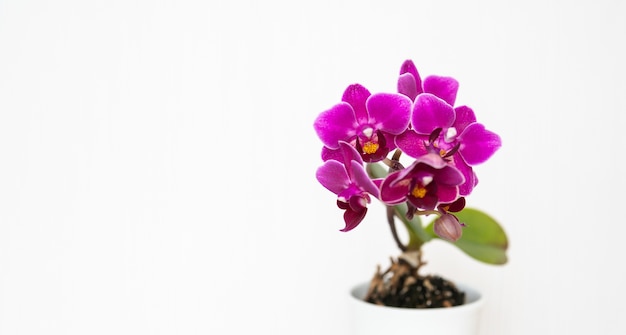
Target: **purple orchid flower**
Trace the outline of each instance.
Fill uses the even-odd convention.
[[[408,201],[410,205],[417,209],[428,210],[432,210],[436,208],[438,204],[442,204],[453,203],[458,197],[459,193],[458,186],[464,183],[464,177],[460,171],[448,163],[440,156],[434,153],[428,153],[416,158],[417,159],[411,165],[404,169],[389,174],[382,182],[380,188],[380,199],[385,203],[389,205],[395,205],[403,202]]]
[[[370,179],[363,166],[363,161],[361,157],[354,147],[345,141],[338,142],[340,152],[342,157],[342,161],[332,159],[328,160],[317,170],[316,175],[319,182],[326,188],[337,195],[337,204],[340,209],[345,210],[344,215],[345,226],[341,231],[346,232],[355,228],[364,218],[367,212],[367,206],[370,202],[369,193],[378,199],[379,193],[378,188],[374,181]]]
[[[480,123],[476,122],[476,118],[471,108],[464,106],[454,108],[446,101],[430,93],[423,93],[418,95],[413,106],[411,121],[411,128],[396,138],[396,144],[403,152],[412,157],[417,157],[434,151],[443,157],[449,158],[451,163],[465,176],[465,183],[459,187],[460,195],[464,196],[469,195],[478,182],[471,166],[486,162],[501,146],[501,140],[498,135],[488,130]]]
[[[393,93],[378,93],[373,95],[364,87],[359,84],[354,84],[347,87],[342,98],[342,102],[323,112],[318,116],[314,123],[315,130],[325,146],[322,152],[322,157],[324,161],[331,159],[341,160],[341,155],[338,151],[340,141],[348,142],[357,150],[365,162],[376,162],[384,159],[391,150],[396,148],[394,137],[404,132],[409,126],[412,102],[405,95]]]

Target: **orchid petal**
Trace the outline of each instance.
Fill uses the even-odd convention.
[[[418,96],[413,107],[411,123],[415,131],[421,134],[429,134],[437,128],[447,128],[453,125],[455,118],[455,113],[453,107],[441,99],[431,94],[425,93]]]
[[[331,149],[327,147],[323,146],[321,154],[321,157],[324,162],[328,160],[333,160],[342,161],[343,159],[343,155],[340,149]]]
[[[416,85],[416,81],[412,74],[408,73],[404,73],[399,76],[397,86],[398,93],[405,95],[413,101],[418,94],[418,89]]]
[[[412,101],[407,97],[401,94],[385,93],[378,93],[373,95],[367,100],[366,104],[369,115],[370,121],[375,124],[377,128],[385,132],[396,135],[400,134],[407,129],[410,119]]]
[[[473,170],[471,166],[468,165],[460,155],[454,155],[453,158],[455,167],[463,174],[465,181],[463,184],[459,185],[459,196],[465,196],[469,195],[478,182],[476,175]]]
[[[365,191],[371,194],[378,199],[379,195],[379,189],[370,178],[367,173],[363,166],[355,161],[351,161],[350,170],[352,177],[352,181],[358,186]]]
[[[360,154],[358,152],[353,146],[348,143],[344,141],[339,141],[339,146],[342,153],[344,159],[343,161],[345,166],[349,165],[351,161],[355,161],[361,165],[363,164],[363,161]]]
[[[350,209],[346,209],[344,213],[344,218],[345,224],[346,224],[344,228],[339,231],[346,232],[347,232],[353,229],[359,225],[367,214],[367,208],[365,208],[361,211],[354,211]]]
[[[385,138],[386,148],[387,146],[388,151],[391,151],[397,148],[396,141],[396,137],[400,135],[398,135],[386,133],[383,133],[381,131],[383,137]]]
[[[347,188],[350,184],[350,180],[347,172],[345,166],[341,163],[334,160],[330,160],[325,162],[322,166],[317,169],[316,173],[316,177],[319,182],[326,188],[333,193],[338,194]]]
[[[438,171],[437,178],[439,184],[453,186],[457,186],[461,185],[466,181],[463,175],[457,168],[450,165],[448,165]]]
[[[432,194],[428,194],[422,198],[409,197],[408,199],[409,203],[416,207],[425,210],[432,210],[436,207],[438,202],[438,198],[436,195]]]
[[[397,180],[400,170],[391,174],[385,178],[381,184],[380,189],[380,200],[387,204],[392,205],[399,204],[406,200],[406,196],[408,192],[409,188],[409,183],[401,180]]]
[[[449,105],[454,106],[459,85],[458,81],[452,77],[436,76],[432,75],[425,78],[423,85],[424,92],[432,94],[446,101]]]
[[[492,156],[501,146],[501,141],[500,136],[486,129],[481,123],[474,123],[466,127],[459,137],[459,141],[461,141],[462,145],[460,149],[460,153],[465,161],[470,165],[476,165],[484,162]]]
[[[428,151],[424,143],[429,139],[427,135],[418,134],[414,131],[410,129],[399,135],[395,137],[395,142],[396,146],[402,150],[406,154],[411,157],[415,158],[423,155],[429,152]]]
[[[456,118],[454,124],[454,126],[459,134],[470,124],[476,122],[476,118],[474,113],[472,109],[467,106],[460,106],[455,108]]]
[[[352,106],[356,120],[360,124],[366,123],[368,119],[368,116],[366,108],[366,100],[371,94],[366,88],[359,84],[353,84],[348,86],[344,92],[342,97],[342,101],[346,102]]]
[[[422,163],[422,164],[426,164],[436,169],[443,169],[449,167],[444,159],[440,156],[436,154],[432,153],[428,153],[428,154],[423,155],[416,158],[416,160],[412,165],[411,169],[416,165]]]
[[[437,194],[440,202],[443,203],[450,203],[456,200],[459,194],[458,193],[458,187],[454,186],[450,186],[440,185],[439,186],[437,190]]]
[[[353,108],[347,102],[342,102],[323,112],[318,116],[314,123],[314,129],[323,143],[325,145],[331,149],[338,149],[338,141],[343,140],[347,140],[356,134],[355,128],[359,125],[356,122]]]
[[[441,206],[445,207],[445,211],[452,212],[459,212],[464,209],[466,204],[466,200],[465,197],[458,197],[454,202],[440,205],[441,208]]]
[[[400,71],[401,76],[405,74],[411,74],[414,80],[415,84],[416,91],[414,96],[409,96],[413,101],[417,95],[423,93],[422,85],[422,81],[417,69],[412,60],[405,60],[401,66]]]

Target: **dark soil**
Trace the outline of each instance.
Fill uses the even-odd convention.
[[[464,304],[465,300],[465,293],[459,290],[454,283],[439,276],[433,275],[422,276],[418,274],[418,268],[414,267],[400,259],[397,262],[392,260],[392,264],[388,270],[383,273],[380,272],[380,267],[372,280],[368,292],[364,300],[371,303],[388,306],[410,308],[429,308],[450,307]]]

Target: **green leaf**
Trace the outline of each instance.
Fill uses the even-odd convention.
[[[455,242],[450,242],[475,259],[489,264],[500,265],[507,263],[507,257],[506,253],[508,246],[508,239],[505,232],[496,220],[480,210],[470,208],[466,208],[459,212],[454,214],[461,222],[467,224],[463,229],[463,233],[460,239]],[[438,238],[433,229],[434,221],[429,223],[425,229],[427,233],[433,237]]]

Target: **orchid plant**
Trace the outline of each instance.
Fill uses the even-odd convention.
[[[361,84],[352,84],[345,89],[341,101],[318,115],[314,123],[314,128],[323,145],[321,156],[323,163],[316,172],[317,180],[327,189],[336,195],[338,208],[343,211],[344,227],[341,231],[347,232],[355,228],[364,220],[373,197],[386,206],[388,223],[395,242],[402,253],[399,259],[410,265],[410,271],[417,277],[419,268],[423,265],[421,249],[424,244],[434,239],[440,239],[450,242],[475,259],[490,264],[504,264],[507,260],[506,253],[508,242],[504,231],[497,221],[481,210],[466,207],[466,199],[479,182],[473,167],[487,161],[501,146],[501,138],[478,121],[472,109],[464,105],[456,106],[456,99],[459,83],[452,77],[430,75],[422,80],[412,60],[407,60],[401,65],[395,93],[372,93]],[[408,241],[402,241],[395,226],[398,218],[406,229]],[[378,272],[371,284],[383,285],[385,273]],[[426,225],[422,218],[433,218]]]

